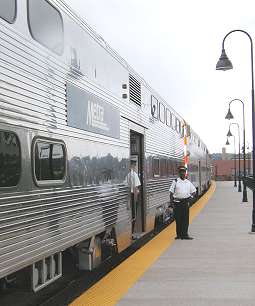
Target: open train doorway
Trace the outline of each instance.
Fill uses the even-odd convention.
[[[135,171],[138,175],[140,182],[139,191],[138,195],[134,195],[130,190],[131,207],[132,227],[132,234],[133,238],[139,238],[145,230],[145,216],[144,193],[144,188],[143,184],[144,178],[144,135],[134,131],[130,129],[130,165],[132,161],[135,161]]]

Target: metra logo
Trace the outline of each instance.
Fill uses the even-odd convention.
[[[87,125],[88,125],[92,127],[101,129],[105,131],[109,131],[109,127],[108,127],[107,123],[104,122],[104,107],[99,104],[99,103],[91,101],[88,101],[87,123]]]

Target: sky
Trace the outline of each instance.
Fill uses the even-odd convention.
[[[251,77],[251,46],[248,36],[242,33],[233,33],[225,40],[225,50],[235,69],[227,71],[216,71],[215,67],[221,53],[222,40],[228,32],[237,29],[241,29],[249,33],[253,39],[255,32],[255,2],[250,0],[216,0],[212,1],[198,0],[124,0],[64,0],[67,4],[99,34],[141,76],[187,121],[207,146],[211,153],[221,152],[224,146],[229,154],[234,151],[233,136],[229,140],[231,145],[225,146],[228,129],[230,121],[224,119],[228,109],[228,103],[233,99],[240,99],[244,102],[245,108],[246,150],[252,146]],[[240,139],[242,147],[243,139],[242,103],[233,102],[230,109],[235,118],[230,122],[237,122],[240,126]],[[231,132],[236,135],[236,143],[238,143],[238,134],[236,125],[231,125]]]

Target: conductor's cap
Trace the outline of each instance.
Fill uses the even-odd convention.
[[[179,166],[178,168],[179,172],[184,172],[182,171],[186,172],[187,170],[188,169],[184,166]]]

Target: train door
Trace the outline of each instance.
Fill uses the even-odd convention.
[[[143,184],[144,178],[144,135],[134,131],[130,129],[130,161],[135,159],[136,163],[136,167],[135,171],[136,171],[139,177],[141,185],[139,188],[139,194],[137,198],[136,205],[135,209],[133,204],[132,206],[131,204],[132,216],[135,216],[133,223],[132,233],[134,237],[135,236],[139,237],[145,229],[145,215],[144,192],[144,188]]]
[[[199,190],[198,191],[200,195],[202,191],[202,184],[201,169],[201,161],[198,162],[198,167],[199,181]]]

